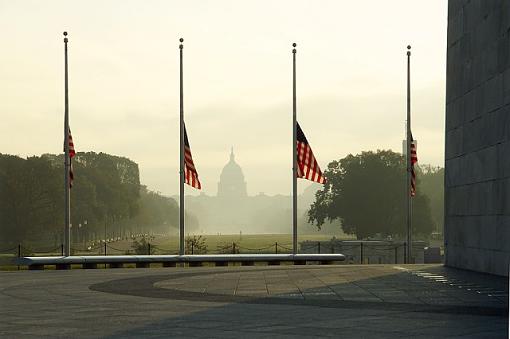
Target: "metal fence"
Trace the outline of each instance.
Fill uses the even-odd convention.
[[[329,241],[302,241],[297,252],[305,254],[325,254],[329,253],[343,254],[347,257],[345,263],[356,264],[395,264],[407,262],[406,253],[407,244],[403,242],[365,241],[350,241],[333,240]],[[175,255],[179,253],[179,248],[168,248],[148,242],[136,248],[121,248],[105,241],[94,246],[78,247],[70,247],[72,255],[149,255]],[[245,247],[238,243],[233,242],[226,244],[219,245],[212,249],[203,247],[195,248],[194,244],[185,250],[187,254],[283,254],[292,253],[292,244],[274,242],[263,247],[253,248]],[[60,245],[56,247],[36,248],[20,244],[12,248],[0,249],[0,257],[9,258],[27,256],[64,256],[64,246]],[[424,242],[414,242],[413,247],[413,263],[423,263]]]
[[[346,263],[357,264],[392,264],[407,263],[410,261],[414,263],[424,263],[424,252],[425,244],[422,240],[413,242],[412,255],[411,261],[406,256],[407,243],[405,242],[375,240],[345,240],[333,239],[328,241],[305,241],[301,243],[300,253],[343,253],[346,257]]]

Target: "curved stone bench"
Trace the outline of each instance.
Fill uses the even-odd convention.
[[[70,269],[72,265],[82,265],[82,268],[97,268],[97,264],[102,264],[109,265],[110,268],[116,268],[123,267],[124,264],[134,264],[138,267],[150,267],[151,263],[163,264],[164,267],[172,267],[179,263],[188,263],[189,266],[202,266],[203,263],[215,263],[216,266],[228,266],[228,263],[239,263],[244,266],[248,266],[252,265],[256,262],[264,262],[270,265],[278,265],[282,262],[289,262],[298,265],[302,265],[308,262],[318,262],[322,264],[330,264],[336,262],[344,261],[346,257],[342,254],[234,254],[220,254],[216,255],[140,255],[84,256],[63,256],[41,257],[21,257],[15,259],[15,265],[28,266],[29,269],[44,269],[44,265],[54,265],[58,269]]]

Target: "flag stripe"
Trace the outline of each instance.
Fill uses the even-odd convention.
[[[72,158],[74,158],[76,154],[75,147],[74,149],[74,144],[70,128],[69,127],[68,134],[68,139],[69,157],[69,161],[70,165],[69,170],[69,187],[71,188],[73,187],[74,175],[72,164]],[[65,149],[64,147],[64,151],[65,153]]]
[[[191,151],[185,125],[184,126],[184,165],[185,183],[197,189],[201,189],[201,184],[199,180],[197,171],[192,158]]]
[[[410,158],[411,178],[411,183],[410,194],[412,197],[416,195],[416,174],[414,166],[417,162],[418,161],[417,156],[417,148],[416,141],[412,139],[410,147]]]
[[[325,183],[325,179],[322,172],[319,167],[318,163],[315,158],[312,150],[303,132],[297,123],[297,143],[296,147],[297,155],[297,165],[296,174],[298,178],[302,178],[319,183]]]

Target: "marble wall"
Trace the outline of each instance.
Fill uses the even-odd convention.
[[[508,275],[510,252],[510,0],[450,0],[448,12],[447,67],[445,167],[445,265],[500,275]]]

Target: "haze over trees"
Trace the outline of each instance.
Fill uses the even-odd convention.
[[[86,152],[77,154],[73,160],[74,184],[71,190],[71,217],[73,241],[80,241],[104,238],[105,229],[109,237],[150,231],[168,233],[170,229],[178,227],[178,205],[173,199],[162,196],[140,185],[138,164],[128,159],[103,153]],[[63,155],[45,154],[39,157],[30,157],[26,159],[11,155],[0,154],[0,231],[0,244],[35,243],[60,244],[62,241],[64,213]],[[190,230],[197,227],[197,219],[190,216],[187,223]],[[82,227],[78,230],[80,223]]]
[[[316,193],[316,201],[312,204],[308,214],[310,222],[314,222],[319,228],[327,221],[340,220],[342,229],[347,234],[355,235],[359,239],[370,237],[390,236],[400,238],[404,237],[406,230],[406,180],[405,161],[403,155],[387,150],[379,150],[375,152],[363,152],[357,155],[350,155],[338,161],[332,161],[325,172],[327,182],[322,189]],[[415,235],[427,235],[437,228],[432,217],[430,199],[426,196],[421,183],[421,174],[417,175],[417,194],[413,199],[413,229]],[[437,180],[431,171],[426,180],[431,181]],[[430,192],[434,185],[430,184]]]
[[[430,204],[433,222],[434,222],[434,231],[442,233],[444,222],[444,168],[429,166],[420,166],[418,174],[419,178],[420,189],[430,200]]]
[[[404,158],[399,154],[388,150],[350,155],[338,161],[331,162],[325,172],[328,182],[325,186],[316,184],[310,185],[298,199],[298,219],[299,234],[315,233],[318,225],[322,233],[342,237],[346,234],[360,238],[392,236],[398,238],[405,234],[405,179]],[[100,153],[89,152],[77,154],[73,161],[75,179],[71,194],[71,204],[72,242],[77,243],[101,239],[113,237],[139,233],[177,234],[179,213],[177,201],[152,191],[140,184],[138,164],[126,158]],[[62,243],[64,212],[63,166],[62,155],[46,154],[25,159],[11,155],[0,154],[0,245],[14,246],[19,243],[58,246]],[[220,226],[229,222],[240,224],[232,233],[237,233],[242,229],[243,234],[258,233],[290,233],[291,217],[291,196],[268,196],[261,194],[256,196],[226,200],[223,209],[219,198],[202,195],[195,197],[187,196],[186,232],[191,234],[204,228],[210,235],[221,231]],[[441,230],[443,221],[443,168],[424,166],[418,170],[418,193],[413,202],[415,236],[428,235],[433,231]]]

